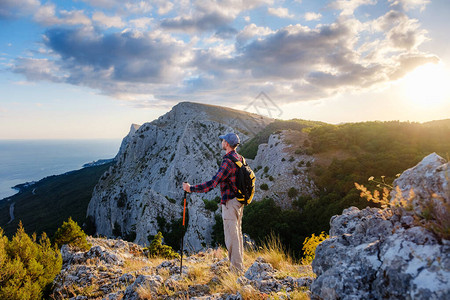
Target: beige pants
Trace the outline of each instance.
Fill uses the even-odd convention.
[[[242,224],[243,208],[244,210],[243,204],[240,203],[234,198],[222,205],[222,214],[224,229],[224,234],[226,247],[228,251],[228,257],[231,264],[231,268],[240,271],[244,271],[243,260],[244,249],[243,246]]]

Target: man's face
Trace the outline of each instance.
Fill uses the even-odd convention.
[[[224,140],[222,140],[222,149],[225,150],[226,150],[226,143],[228,143]]]

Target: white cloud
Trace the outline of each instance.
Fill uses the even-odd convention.
[[[239,32],[236,38],[237,45],[241,45],[245,43],[251,39],[256,36],[256,37],[265,36],[271,34],[275,32],[268,27],[259,27],[255,24],[252,23],[244,27],[244,29]]]
[[[414,9],[419,8],[421,11],[425,9],[427,5],[432,1],[428,0],[389,0],[389,2],[392,2],[391,6],[397,6],[397,5],[401,6],[404,10],[408,11]]]
[[[60,71],[60,69],[55,62],[48,59],[21,58],[20,58],[18,58],[14,67],[13,66],[13,71],[25,75],[28,80],[35,81],[39,81],[44,80],[56,82],[63,82],[64,76]]]
[[[168,13],[174,8],[174,4],[172,2],[165,0],[157,0],[159,1],[155,1],[158,8],[158,10],[157,10],[159,15],[163,15]]]
[[[128,1],[123,5],[125,5],[125,9],[129,12],[135,14],[144,14],[148,13],[152,10],[152,6],[150,1]]]
[[[63,10],[59,11],[60,18],[57,15],[56,8],[55,4],[51,3],[47,3],[44,5],[39,7],[34,16],[34,20],[39,23],[43,25],[49,26],[61,24],[70,25],[91,25],[91,20],[86,16],[82,10],[77,10],[71,11]]]
[[[313,21],[320,20],[322,17],[323,16],[319,13],[312,12],[308,12],[304,14],[304,19],[307,21]]]
[[[374,5],[378,2],[375,0],[336,0],[330,4],[331,8],[339,10],[341,10],[341,15],[353,15],[354,11],[359,7],[363,5]]]
[[[115,27],[118,28],[122,28],[126,25],[125,24],[119,16],[107,16],[102,12],[95,12],[92,16],[92,20],[100,24],[101,24],[107,28]]]
[[[268,4],[272,3],[272,0],[251,0],[247,1],[233,0],[220,1],[216,0],[214,1],[194,1],[193,3],[189,2],[180,1],[177,17],[164,19],[161,21],[161,26],[166,29],[187,32],[189,33],[218,30],[225,27],[229,27],[232,22],[241,12],[253,9],[264,4]]]
[[[153,22],[153,18],[150,18],[145,17],[141,18],[135,19],[129,21],[130,25],[135,28],[138,29],[145,29],[149,27],[152,23]]]
[[[290,14],[289,15],[289,10],[286,8],[281,7],[275,8],[269,7],[268,9],[268,13],[275,16],[282,18],[293,18],[294,16]]]

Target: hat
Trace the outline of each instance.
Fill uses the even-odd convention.
[[[237,146],[240,142],[240,140],[237,134],[233,133],[228,133],[224,135],[220,135],[219,138],[224,140],[232,147],[233,147]]]

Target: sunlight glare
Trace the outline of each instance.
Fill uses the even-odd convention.
[[[432,106],[438,106],[450,101],[450,72],[444,68],[443,64],[427,64],[417,68],[406,76],[404,79],[405,93],[409,101],[413,104],[417,106],[427,107]]]

